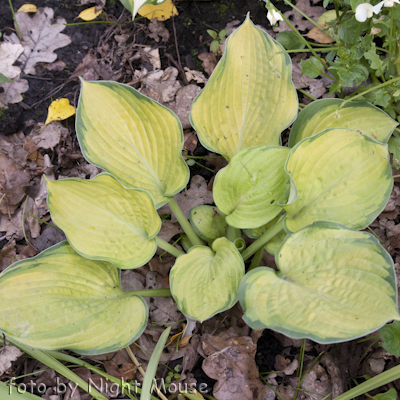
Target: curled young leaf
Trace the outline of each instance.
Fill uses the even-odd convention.
[[[309,338],[320,343],[332,343],[348,340],[368,334],[392,319],[400,320],[397,308],[397,290],[395,274],[391,257],[371,234],[351,230],[340,224],[317,222],[286,238],[275,257],[279,272],[263,267],[257,268],[249,272],[241,282],[239,292],[240,302],[245,311],[244,319],[248,325],[254,329],[268,328],[276,330],[292,338]]]
[[[0,277],[0,299],[2,306],[0,310],[0,330],[6,334],[27,345],[47,350],[69,349],[81,354],[102,354],[118,350],[130,344],[140,336],[146,327],[148,316],[148,309],[146,303],[141,297],[128,292],[123,292],[119,283],[119,269],[106,262],[88,260],[77,254],[67,242],[61,242],[35,257],[17,262],[3,272]]]
[[[181,191],[187,184],[189,177],[189,170],[181,155],[183,144],[183,133],[178,117],[171,111],[126,85],[108,81],[92,82],[82,81],[82,89],[77,114],[76,130],[83,154],[88,161],[106,170],[118,179],[124,187],[144,189],[150,193],[153,198],[157,208],[168,202],[173,195]]]
[[[225,221],[225,215],[216,207],[205,205],[202,205],[194,207],[190,210],[189,219],[191,224],[197,235],[202,239],[208,242],[212,241],[216,239],[225,235],[226,222]]]
[[[265,32],[255,26],[248,17],[244,23],[227,39],[225,53],[215,69],[207,85],[193,103],[190,117],[192,124],[204,146],[214,152],[220,153],[229,158],[242,149],[262,145],[278,145],[280,141],[280,134],[293,120],[297,113],[298,102],[296,92],[291,79],[291,61],[288,54],[277,54],[284,50],[281,45],[274,40]]]
[[[65,233],[72,247],[82,256],[89,259],[107,261],[122,269],[131,269],[140,267],[152,258],[157,248],[155,237],[161,228],[161,221],[154,207],[154,202],[146,192],[134,189],[128,190],[123,188],[120,183],[109,174],[101,174],[90,180],[73,178],[56,181],[47,180],[48,198],[48,204],[53,220]]]
[[[288,204],[284,208],[287,214],[285,224],[285,229],[290,232],[295,232],[316,221],[329,221],[341,223],[353,229],[364,229],[377,217],[387,204],[393,185],[393,181],[389,155],[387,145],[379,143],[355,131],[344,129],[329,129],[301,141],[291,150],[286,165],[286,170],[292,179],[291,191]]]
[[[214,184],[214,201],[217,206],[226,216],[226,221],[230,226],[241,229],[257,228],[269,222],[282,212],[282,203],[286,202],[289,194],[290,180],[284,168],[285,163],[290,150],[286,147],[276,146],[259,146],[240,151],[234,156],[226,167],[218,172]]]
[[[176,262],[171,271],[170,277],[171,293],[179,308],[184,315],[201,322],[220,312],[230,309],[238,300],[237,294],[240,281],[244,275],[244,262],[234,244],[224,237],[215,240],[212,245],[212,249],[201,246],[195,246],[188,253],[177,258]]]

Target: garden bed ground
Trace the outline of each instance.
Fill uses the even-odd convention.
[[[190,103],[204,85],[220,55],[210,52],[211,37],[207,33],[207,29],[232,31],[250,13],[253,22],[265,28],[271,35],[276,36],[266,18],[265,2],[255,0],[176,1],[178,16],[163,22],[140,19],[132,24],[129,13],[117,0],[107,0],[104,12],[98,20],[104,22],[68,26],[61,32],[71,38],[71,43],[55,50],[58,59],[52,63],[40,62],[35,66],[36,74],[23,73],[21,77],[29,87],[22,95],[22,100],[0,111],[0,171],[0,184],[9,184],[10,190],[0,205],[0,272],[17,260],[30,257],[65,238],[61,232],[35,219],[32,215],[51,223],[46,203],[42,177],[43,172],[58,179],[68,177],[91,178],[101,171],[86,162],[80,152],[74,128],[74,117],[43,127],[50,103],[57,98],[66,98],[76,108],[80,89],[79,78],[113,80],[129,84],[174,110],[182,120],[185,134],[185,147],[190,154],[198,156],[212,156],[198,141],[188,122]],[[176,350],[176,342],[167,347],[162,357],[158,376],[167,378],[170,369],[179,364],[179,373],[172,381],[207,385],[208,393],[219,399],[242,400],[261,400],[260,393],[267,390],[267,399],[289,400],[295,397],[295,388],[299,386],[298,399],[321,399],[330,393],[335,397],[364,380],[399,364],[399,359],[384,351],[375,338],[376,332],[369,335],[374,339],[323,346],[307,340],[301,374],[299,364],[301,341],[289,339],[271,331],[253,331],[243,322],[240,308],[237,304],[233,309],[218,315],[198,326],[189,344]],[[4,347],[0,349],[0,379],[4,382],[16,377],[16,383],[43,383],[47,389],[45,395],[36,388],[32,392],[49,400],[86,400],[92,397],[81,390],[68,389],[65,395],[56,394],[57,376],[64,384],[69,382],[36,360]],[[146,331],[131,349],[144,366],[166,324],[171,326],[173,334],[180,333],[182,316],[171,299],[156,299],[150,303],[150,320]],[[371,226],[398,266],[400,261],[400,178],[396,178],[393,192],[387,207]],[[225,165],[223,159],[210,159],[191,166],[192,185],[176,199],[185,211],[198,204],[212,204],[211,186],[216,172]],[[123,272],[122,277],[126,289],[135,289],[168,287],[168,274],[173,259],[159,253],[149,264],[136,270]],[[119,379],[143,381],[125,350],[116,353],[84,358]],[[36,6],[54,9],[54,18],[63,17],[68,24],[76,23],[78,14],[89,6],[70,0],[35,0]],[[327,79],[311,79],[301,75],[299,63],[304,54],[293,58],[294,67],[293,78],[296,87],[318,98],[327,96]],[[15,32],[12,14],[8,2],[2,1],[0,5],[0,30],[4,36]],[[181,230],[171,221],[163,221],[162,238],[171,242]],[[321,15],[321,5],[299,0],[297,5],[313,17]],[[100,377],[83,368],[72,368],[82,378],[96,382]],[[303,33],[311,28],[305,20],[295,17],[298,29]],[[400,389],[400,380],[369,394],[373,396],[392,388]],[[15,11],[24,4],[25,0],[12,0]],[[264,264],[274,267],[273,257],[265,255]],[[306,105],[310,99],[299,92],[300,101]],[[103,388],[103,393],[110,398],[115,397],[110,389]],[[272,389],[264,389],[259,373]],[[298,378],[307,371],[300,385]],[[280,10],[289,11],[284,5]]]

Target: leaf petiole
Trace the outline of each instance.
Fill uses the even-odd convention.
[[[193,245],[203,246],[204,242],[200,239],[194,231],[188,220],[186,218],[175,199],[175,198],[172,197],[168,204],[176,217],[179,223],[185,232],[192,244]]]
[[[242,256],[244,261],[248,260],[257,250],[261,248],[270,240],[283,230],[284,226],[284,222],[285,216],[282,216],[274,226],[266,232],[246,249],[243,251]]]

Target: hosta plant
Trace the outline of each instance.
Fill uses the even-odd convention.
[[[183,135],[180,121],[173,112],[128,86],[109,81],[83,82],[76,121],[76,130],[83,154],[89,162],[107,171],[91,180],[69,179],[47,182],[49,207],[53,220],[66,234],[68,241],[57,244],[33,258],[15,263],[0,275],[0,330],[23,344],[43,349],[70,349],[82,354],[106,353],[127,346],[140,336],[147,324],[148,310],[143,297],[171,295],[189,322],[202,321],[231,308],[239,299],[247,324],[254,329],[269,327],[294,338],[310,338],[321,343],[344,341],[367,334],[391,320],[400,320],[397,308],[397,288],[392,259],[373,236],[363,231],[385,207],[393,186],[387,143],[396,123],[382,111],[366,103],[353,103],[335,99],[316,101],[302,111],[292,127],[288,147],[282,146],[281,133],[297,118],[298,100],[291,78],[291,61],[280,45],[248,18],[226,41],[226,51],[206,86],[192,104],[191,121],[204,147],[225,157],[230,163],[216,175],[213,191],[215,204],[195,207],[187,220],[173,197],[189,184],[189,168],[182,157]],[[123,292],[120,285],[120,270],[137,268],[149,262],[158,246],[178,258],[170,271],[170,289]],[[157,237],[162,221],[156,211],[167,202],[186,233],[184,252]],[[275,255],[278,270],[258,266],[265,250]],[[257,239],[245,249],[244,234]]]

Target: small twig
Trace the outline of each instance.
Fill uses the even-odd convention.
[[[175,25],[174,16],[172,16],[172,20],[173,26],[174,35],[176,51],[178,62],[178,69],[180,72],[184,81],[185,85],[189,85],[189,83],[187,79],[181,63],[180,55],[178,45],[176,31]],[[170,57],[172,57],[171,55]]]
[[[136,366],[143,377],[145,376],[145,372],[141,365],[133,353],[129,346],[125,347],[125,348],[128,354],[132,361]],[[164,395],[158,388],[156,385],[153,385],[153,387],[156,391],[159,397],[164,400],[168,400]]]

